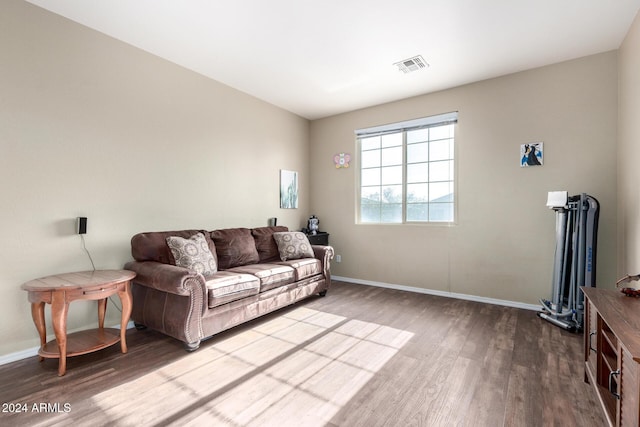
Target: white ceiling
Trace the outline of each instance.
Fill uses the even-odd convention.
[[[335,114],[614,49],[619,47],[640,7],[639,0],[284,0],[27,0],[32,3],[309,119],[316,119]],[[392,63],[421,54],[431,67],[409,74],[402,73]]]

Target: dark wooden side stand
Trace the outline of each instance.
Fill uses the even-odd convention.
[[[616,290],[582,287],[585,298],[585,319],[584,340],[585,362],[585,380],[594,387],[605,414],[611,426],[639,426],[640,416],[640,298],[628,297]]]
[[[325,246],[329,244],[329,233],[320,231],[315,234],[316,235],[311,234],[307,234],[308,239],[310,243],[310,244],[315,245],[326,245]]]
[[[130,282],[137,274],[127,270],[99,270],[52,275],[23,283],[20,288],[28,292],[28,299],[31,304],[32,317],[40,337],[41,346],[38,353],[42,362],[46,358],[59,358],[58,376],[63,376],[66,371],[66,358],[99,350],[120,342],[122,352],[127,353],[126,338],[126,330],[132,308],[132,300]],[[67,318],[69,303],[76,300],[98,300],[98,329],[82,331],[67,335]],[[118,294],[121,301],[122,309],[120,330],[103,327],[108,296]],[[45,303],[51,304],[51,314],[54,332],[56,339],[47,343],[44,310]]]

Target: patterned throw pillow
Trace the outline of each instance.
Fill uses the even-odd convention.
[[[209,248],[207,241],[202,233],[198,233],[187,239],[175,236],[170,236],[166,238],[166,242],[172,253],[175,259],[175,265],[196,271],[206,277],[210,276],[217,272],[217,266],[216,261]]]
[[[310,258],[314,258],[314,253],[311,247],[311,245],[306,235],[301,232],[277,232],[272,233],[277,245],[281,260],[284,261],[293,259]]]

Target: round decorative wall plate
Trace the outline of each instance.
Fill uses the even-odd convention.
[[[348,168],[351,157],[350,154],[346,153],[340,153],[335,155],[333,159],[334,159],[336,169],[343,168]]]

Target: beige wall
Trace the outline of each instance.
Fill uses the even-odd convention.
[[[0,3],[0,233],[3,243],[0,247],[0,313],[0,356],[34,347],[38,342],[25,292],[18,289],[21,283],[44,275],[92,268],[78,235],[73,234],[75,216],[88,216],[86,243],[98,268],[121,268],[130,257],[129,238],[138,231],[266,225],[269,217],[279,217],[279,223],[296,229],[304,225],[309,214],[308,121],[218,83],[19,0],[5,0]],[[279,172],[280,168],[300,171],[300,209],[279,210]],[[75,303],[70,306],[69,330],[95,327],[97,317],[93,303]],[[119,313],[110,306],[109,324],[115,324]]]
[[[616,210],[617,53],[610,52],[344,114],[311,122],[312,211],[321,219],[321,228],[331,232],[331,243],[342,257],[342,263],[332,265],[332,273],[342,277],[534,304],[541,297],[550,298],[556,215],[545,206],[548,190],[567,190],[572,194],[585,192],[596,197],[601,204],[597,273],[599,285],[610,286],[615,279]],[[458,110],[460,114],[456,137],[457,175],[457,224],[451,227],[432,225],[356,225],[355,214],[357,160],[347,169],[334,169],[332,155],[342,152],[356,154],[355,129]],[[543,167],[519,168],[519,148],[522,143],[544,141],[545,158]]]
[[[620,234],[619,271],[639,271],[640,234],[635,156],[640,132],[636,119],[640,111],[638,88],[640,33],[638,19],[621,50],[619,60],[620,100],[618,96],[618,53],[611,52],[315,121],[308,121],[199,75],[18,0],[0,1],[0,173],[1,289],[0,356],[37,346],[37,337],[21,282],[59,272],[90,269],[91,265],[74,230],[74,218],[81,215],[90,218],[86,242],[98,268],[119,268],[130,258],[129,239],[136,232],[197,227],[209,228],[264,225],[273,215],[290,228],[301,228],[311,212],[319,216],[343,262],[333,265],[334,274],[345,277],[529,303],[550,295],[555,214],[544,206],[548,190],[592,193],[602,203],[598,268],[599,283],[609,287],[616,276],[616,207],[625,229]],[[452,111],[460,111],[457,137],[458,223],[452,227],[354,225],[357,163],[348,169],[334,169],[332,155],[341,152],[356,153],[354,129]],[[300,171],[300,209],[278,209],[278,171],[282,168]],[[545,166],[521,170],[518,164],[520,143],[545,142]],[[69,330],[93,327],[96,311],[91,303],[75,303],[70,308]],[[620,190],[616,198],[616,160],[620,166]],[[117,312],[110,307],[109,323],[116,323]],[[616,159],[617,129],[620,133],[620,156]]]
[[[621,277],[626,274],[638,274],[640,270],[640,169],[638,160],[640,145],[640,13],[636,18],[619,51],[619,141],[618,164],[618,240],[618,276]]]

